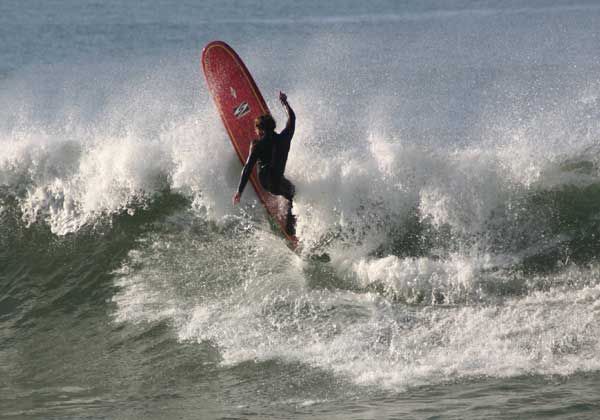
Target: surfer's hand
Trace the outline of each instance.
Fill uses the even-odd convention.
[[[283,104],[287,103],[287,95],[284,93],[280,91],[279,94],[279,98],[280,100]]]
[[[239,203],[240,199],[240,193],[238,192],[236,192],[232,199],[233,205],[237,205]]]

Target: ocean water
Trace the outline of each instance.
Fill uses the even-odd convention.
[[[597,1],[428,0],[424,1],[250,1],[0,0],[0,418],[15,419],[502,419],[525,418],[592,419],[600,417],[600,8]],[[294,254],[272,227],[250,189],[236,208],[230,204],[241,169],[205,85],[200,64],[201,47],[216,38],[228,42],[247,63],[281,127],[284,117],[276,92],[285,91],[299,118],[286,174],[298,187],[295,205],[302,251]]]

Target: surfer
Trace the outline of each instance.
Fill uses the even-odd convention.
[[[250,177],[254,166],[258,161],[258,175],[259,181],[263,188],[273,194],[285,197],[289,202],[287,221],[287,229],[289,234],[294,234],[295,226],[295,219],[291,212],[295,186],[288,180],[284,176],[290,145],[295,129],[295,114],[287,101],[287,97],[283,92],[279,92],[279,99],[288,116],[287,124],[280,134],[275,132],[276,122],[270,114],[265,114],[255,119],[255,129],[258,139],[252,141],[248,158],[242,172],[238,189],[233,198],[233,205],[238,204],[244,189]]]

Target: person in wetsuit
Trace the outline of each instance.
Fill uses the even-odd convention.
[[[288,180],[284,176],[289,150],[295,127],[295,114],[288,102],[286,94],[279,92],[279,98],[288,116],[287,124],[280,134],[275,132],[276,123],[271,115],[266,114],[256,118],[255,123],[255,130],[259,138],[251,143],[249,156],[242,171],[238,189],[233,198],[233,205],[239,203],[241,196],[253,170],[254,165],[258,162],[258,174],[259,182],[265,190],[275,195],[281,195],[290,201],[288,212],[287,227],[288,233],[294,234],[295,220],[291,212],[292,204],[295,188],[293,184]]]

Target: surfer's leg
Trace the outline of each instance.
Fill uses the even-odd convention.
[[[290,204],[292,202],[295,192],[295,187],[289,180],[284,177],[282,177],[279,183],[278,194],[283,196],[290,201]]]
[[[283,176],[279,184],[279,194],[285,197],[289,202],[287,216],[286,229],[290,235],[295,235],[296,217],[292,213],[293,202],[293,198],[295,193],[295,186],[288,180]]]

